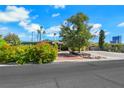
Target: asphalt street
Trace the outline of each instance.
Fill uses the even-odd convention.
[[[20,66],[4,66],[0,67],[0,87],[3,88],[124,88],[124,60],[117,61],[95,62],[76,62],[60,63],[56,63],[40,65],[35,64],[31,65],[31,64]]]

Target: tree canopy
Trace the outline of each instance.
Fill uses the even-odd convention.
[[[77,14],[72,16],[66,20],[65,24],[62,25],[60,35],[62,37],[62,41],[70,48],[78,48],[79,50],[80,51],[83,46],[87,46],[90,38],[92,38],[92,36],[89,30],[92,28],[89,26],[88,25],[88,19],[89,19],[85,14],[81,13],[77,13]]]
[[[18,37],[19,36],[13,33],[9,33],[8,35],[4,37],[4,40],[10,44],[13,45],[17,45],[21,43],[20,38]]]
[[[105,37],[105,33],[102,29],[99,34],[99,47],[102,51],[103,50],[105,41],[104,42]]]

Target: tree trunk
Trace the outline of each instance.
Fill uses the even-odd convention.
[[[79,53],[81,53],[81,48],[79,48]]]
[[[34,38],[33,34],[34,34],[32,31],[32,37],[31,41],[33,42],[33,36]]]
[[[40,42],[41,40],[41,31],[40,33]]]
[[[39,41],[38,38],[38,37],[39,36],[37,32],[37,43]]]

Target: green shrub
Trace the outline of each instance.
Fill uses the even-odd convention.
[[[118,52],[123,52],[124,50],[123,48],[124,46],[123,44],[115,44],[105,43],[104,48],[105,51]]]
[[[44,42],[42,43],[40,43],[36,45],[28,46],[27,45],[23,46],[25,45],[21,46],[23,45],[17,46],[4,46],[1,48],[0,49],[0,62],[3,63],[16,62],[18,64],[23,64],[27,63],[32,62],[36,64],[38,64],[43,63],[43,64],[52,62],[53,61],[54,61],[57,55],[58,50],[57,45],[53,45],[53,46],[48,43]]]
[[[0,50],[0,63],[7,63],[5,56],[5,52]]]
[[[16,52],[15,47],[5,47],[5,46],[1,48],[0,51],[0,62],[4,63],[8,63],[14,61],[15,61],[15,54]]]
[[[22,54],[26,53],[25,50],[26,48],[23,46],[9,46],[7,47],[3,46],[0,50],[1,54],[0,55],[0,62],[3,63],[17,62],[18,62],[19,58],[22,58]]]
[[[7,44],[6,41],[1,38],[0,39],[0,48],[1,48],[5,45]]]
[[[16,52],[17,50],[15,59],[17,64],[24,64],[30,62],[30,58],[28,57],[29,47],[30,46],[18,46]]]
[[[104,50],[107,51],[111,51],[111,45],[112,44],[106,43],[104,45]]]
[[[45,42],[37,44],[35,48],[36,48],[36,53],[35,51],[36,55],[35,53],[35,59],[36,61],[35,62],[41,63],[45,64],[43,63],[49,63],[55,60],[55,59],[57,55],[58,50],[56,44],[55,46],[51,46],[51,45]]]

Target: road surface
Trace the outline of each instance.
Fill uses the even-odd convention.
[[[123,87],[124,89],[124,62],[122,59],[121,61],[117,61],[99,62],[80,62],[76,63],[76,62],[52,64],[36,65],[32,65],[14,66],[7,66],[0,67],[0,87],[3,88],[98,88],[98,87],[102,88],[106,88],[106,87],[110,88],[114,87],[119,88]]]

